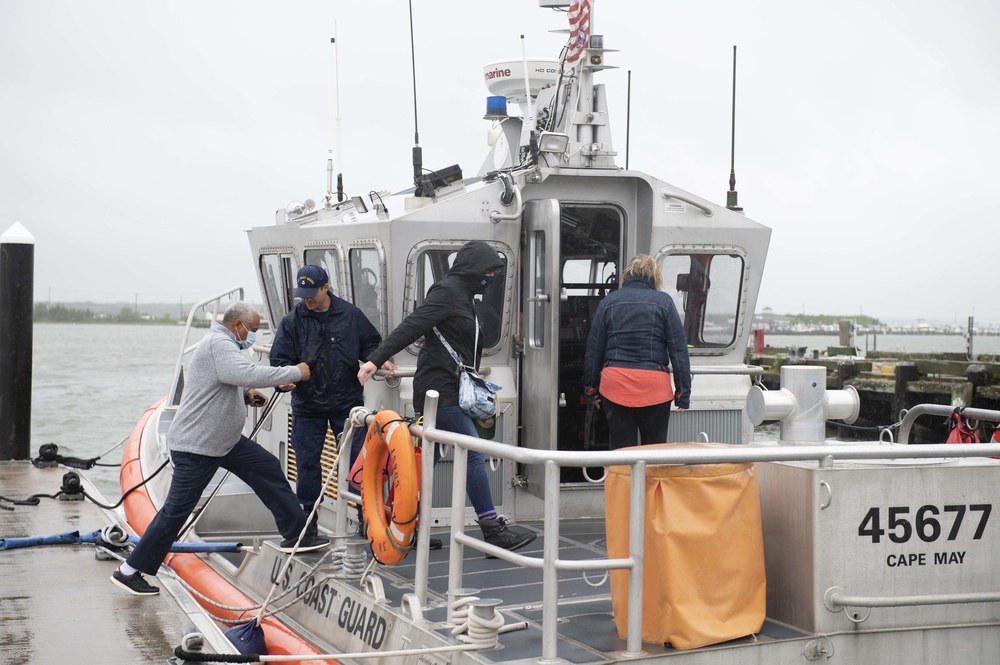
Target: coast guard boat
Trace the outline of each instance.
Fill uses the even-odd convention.
[[[437,467],[421,458],[420,526],[399,565],[380,566],[358,534],[358,496],[347,483],[348,459],[331,433],[323,460],[329,482],[318,510],[321,529],[335,541],[329,553],[281,554],[270,515],[244,484],[220,475],[203,501],[188,541],[242,541],[249,553],[172,554],[165,566],[199,592],[202,604],[226,626],[260,617],[270,653],[353,662],[408,663],[793,663],[797,662],[988,663],[1000,654],[1000,526],[993,516],[1000,445],[906,445],[914,418],[948,416],[952,408],[926,406],[906,413],[899,439],[843,444],[826,440],[826,419],[853,420],[859,409],[855,390],[826,390],[824,369],[785,367],[781,390],[763,391],[755,379],[760,370],[744,362],[771,231],[742,213],[731,190],[725,206],[618,163],[602,75],[613,53],[589,24],[589,2],[539,4],[571,11],[571,41],[554,60],[514,59],[485,66],[491,148],[479,170],[468,174],[458,164],[428,172],[415,151],[413,188],[346,198],[333,191],[332,167],[326,197],[278,210],[272,222],[249,229],[249,243],[269,321],[276,322],[293,306],[294,277],[302,264],[324,265],[334,294],[358,305],[384,336],[417,307],[465,241],[481,239],[494,248],[506,267],[478,302],[485,344],[483,372],[500,387],[497,415],[479,440],[435,430],[436,398],[430,397],[421,423],[412,422],[416,347],[396,355],[397,376],[369,383],[353,426],[367,428],[375,413],[391,410],[408,420],[409,435],[440,446],[445,455]],[[685,324],[693,375],[691,409],[672,415],[667,445],[609,452],[601,414],[588,409],[582,393],[582,359],[591,317],[632,255],[653,255]],[[149,478],[167,460],[166,437],[181,396],[192,344],[185,340],[168,396],[145,412],[129,439],[122,472],[122,492],[149,480],[123,504],[129,527],[140,535],[166,496],[170,471]],[[521,552],[498,551],[482,542],[465,501],[463,459],[471,448],[487,453],[494,503],[509,520],[540,535]],[[248,408],[247,429],[296,477],[288,401],[276,396],[270,409]],[[780,421],[778,441],[756,442],[753,428],[764,421]],[[244,294],[235,288],[195,307],[216,312]],[[716,478],[736,474],[743,483],[735,493],[717,492]],[[267,364],[267,337],[251,351],[256,361]],[[442,550],[428,549],[431,534],[445,541]],[[966,415],[1000,421],[994,411]]]

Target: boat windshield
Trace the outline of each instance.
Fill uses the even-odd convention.
[[[341,283],[340,274],[340,265],[341,263],[340,254],[337,247],[323,247],[325,248],[306,249],[304,254],[305,260],[305,264],[322,266],[328,275],[330,292],[334,295],[341,298],[345,298],[345,294]]]
[[[687,340],[692,352],[702,349],[718,349],[732,346],[737,341],[745,259],[740,252],[731,248],[700,248],[693,253],[689,248],[682,251],[669,251],[659,257],[663,276],[663,290],[672,296],[682,319]]]
[[[454,247],[455,241],[450,241],[447,247],[429,245],[419,248],[408,263],[410,272],[407,276],[407,283],[413,285],[411,298],[407,298],[405,315],[416,309],[421,303],[432,285],[447,274],[453,263],[459,249],[464,242],[459,242]],[[484,294],[475,296],[477,314],[479,318],[483,342],[484,356],[489,350],[494,350],[500,345],[503,335],[503,317],[509,258],[503,251],[498,251],[498,256],[503,263],[503,267],[495,273],[495,279],[487,288]]]
[[[370,247],[356,247],[350,249],[349,255],[352,291],[352,301],[365,315],[373,325],[383,336],[387,334],[384,297],[384,260],[378,244]]]

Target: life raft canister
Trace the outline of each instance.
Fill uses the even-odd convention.
[[[362,452],[361,489],[363,515],[368,525],[367,534],[375,558],[384,565],[394,565],[402,561],[413,546],[419,501],[418,469],[413,441],[406,423],[395,411],[384,410],[377,413],[367,432]],[[387,467],[392,493],[391,505],[387,506],[383,494],[383,471]]]

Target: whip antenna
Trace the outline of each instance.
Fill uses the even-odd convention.
[[[626,132],[625,155],[625,169],[628,170],[629,166],[629,154],[630,132],[630,117],[631,95],[631,78],[632,72],[628,69],[627,78],[627,96],[626,119]]]
[[[415,190],[415,196],[422,196],[420,178],[423,170],[422,165],[422,152],[419,143],[416,77],[414,36],[413,21],[412,0],[409,0],[409,11],[411,54],[412,85],[413,91],[414,119],[414,146],[412,150],[413,171]]]
[[[735,122],[736,100],[736,52],[737,48],[735,44],[733,47],[733,68],[731,128],[731,169],[729,181],[729,189],[727,192],[727,208],[739,212],[743,210],[738,204],[738,193],[736,189],[735,162]]]
[[[335,20],[334,29],[335,36],[330,39],[331,47],[331,66],[333,78],[333,84],[330,89],[328,104],[332,113],[333,118],[328,129],[328,146],[326,207],[333,207],[334,146],[337,146],[336,163],[343,167],[340,115],[339,88],[339,45],[337,41],[337,25]],[[337,174],[337,202],[342,202],[344,198],[343,183],[343,172]]]

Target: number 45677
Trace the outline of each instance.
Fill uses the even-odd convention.
[[[873,543],[879,543],[885,534],[893,543],[907,543],[914,534],[923,542],[933,542],[938,540],[943,532],[942,519],[950,522],[946,537],[948,541],[956,540],[962,528],[967,512],[978,513],[978,522],[972,539],[977,540],[982,539],[991,511],[991,504],[972,504],[967,506],[963,505],[944,505],[942,514],[938,507],[931,505],[922,506],[916,510],[911,521],[911,508],[906,506],[888,507],[886,528],[882,527],[882,513],[878,506],[869,509],[858,528],[858,536],[863,537],[870,537]],[[975,521],[976,516],[970,515],[970,522]]]

